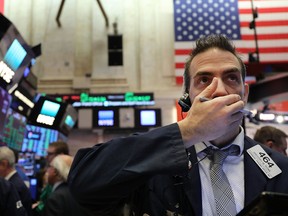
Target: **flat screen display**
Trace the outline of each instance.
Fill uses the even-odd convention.
[[[14,39],[12,43],[8,49],[4,57],[4,61],[9,65],[12,70],[16,71],[19,67],[23,61],[25,57],[27,54],[26,50],[24,49],[17,39]]]
[[[140,124],[143,126],[149,126],[153,125],[152,126],[156,125],[156,111],[154,110],[144,110],[140,111]]]
[[[58,131],[53,129],[41,127],[33,125],[27,124],[26,127],[25,137],[24,138],[21,151],[24,152],[34,152],[36,156],[37,156],[41,157],[46,156],[46,151],[50,143],[56,141],[60,140],[67,141],[67,137]]]
[[[101,126],[114,126],[114,111],[112,110],[99,110],[98,115],[98,125]]]
[[[144,127],[158,127],[162,125],[161,118],[161,109],[156,108],[154,109],[136,109],[135,112],[135,126],[139,128]]]
[[[104,109],[97,109],[93,110],[93,127],[105,128],[114,127],[116,128],[119,127],[119,110],[115,108],[108,108]]]
[[[4,145],[16,150],[21,151],[22,147],[22,144],[24,137],[26,129],[26,125],[27,121],[26,117],[18,113],[11,108],[9,108],[7,114],[6,122],[5,122],[2,139],[0,141],[1,145]]]
[[[12,98],[11,95],[9,95],[7,91],[0,87],[0,138],[2,137],[4,128],[5,126],[4,122],[6,121],[7,114],[9,109]]]
[[[22,169],[27,176],[32,176],[34,175],[35,157],[35,153],[27,152],[19,152],[18,156],[18,160],[17,165],[18,167],[22,168]]]
[[[68,135],[75,125],[78,118],[78,113],[76,109],[69,104],[68,103],[63,116],[59,126],[59,132],[60,130],[63,134]]]
[[[44,96],[40,96],[38,100],[36,101],[31,113],[28,118],[28,123],[42,127],[45,127],[57,130],[59,129],[59,126],[65,112],[66,104],[59,102],[52,98],[49,98]]]
[[[29,65],[34,58],[35,60],[35,55],[30,46],[26,43],[17,29],[7,18],[0,14],[0,18],[1,24],[6,23],[5,32],[0,42],[0,85],[7,90],[14,89],[18,84],[22,78],[25,70]]]

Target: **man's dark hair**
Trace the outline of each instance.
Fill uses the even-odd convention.
[[[246,68],[244,63],[240,57],[239,53],[237,53],[236,49],[232,42],[229,38],[224,35],[211,35],[207,36],[203,36],[196,40],[196,46],[191,52],[185,64],[184,79],[184,92],[189,92],[190,84],[190,76],[189,69],[191,62],[194,58],[198,54],[202,53],[211,48],[219,48],[219,49],[231,52],[238,60],[241,66],[242,80],[245,81],[246,72]]]
[[[48,145],[55,148],[55,152],[57,155],[60,154],[64,154],[69,155],[69,148],[67,143],[63,141],[56,141],[51,143]]]
[[[277,146],[281,146],[282,144],[282,138],[287,138],[288,136],[286,133],[279,129],[271,126],[264,126],[257,130],[254,136],[254,140],[263,144],[264,144],[269,141],[271,141]]]

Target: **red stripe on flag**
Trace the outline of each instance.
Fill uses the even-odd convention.
[[[262,48],[260,46],[259,51],[260,55],[261,53],[265,54],[263,53],[283,53],[287,52],[288,54],[288,47],[280,47],[276,48],[278,47]],[[247,53],[255,51],[255,48],[237,48],[237,52],[238,51],[242,53]]]
[[[266,40],[281,39],[288,39],[288,34],[283,34],[277,33],[279,34],[257,34],[258,41],[259,40]],[[242,34],[241,39],[244,40],[254,40],[254,35],[246,35]]]
[[[288,7],[275,8],[271,7],[272,8],[257,8],[257,12],[260,13],[269,13],[267,14],[273,13],[277,13],[288,12]],[[242,9],[244,8],[240,9],[239,7],[239,10],[238,10],[240,14],[251,14],[251,18],[252,16],[252,10],[251,8],[247,9]]]
[[[189,53],[190,55],[191,49],[178,49],[176,50],[175,51],[175,55],[187,55],[188,58]]]
[[[257,21],[257,18],[256,21],[256,27],[267,27],[267,26],[269,27],[274,26],[272,27],[279,26],[288,26],[288,22],[287,20],[283,20],[267,21]],[[240,25],[240,27],[249,27],[250,22],[241,22]]]
[[[175,63],[175,67],[178,68],[184,68],[185,66],[185,64],[183,63]]]
[[[183,81],[183,77],[181,76],[176,76],[176,84],[178,84],[182,85]]]

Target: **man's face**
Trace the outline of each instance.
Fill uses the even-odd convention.
[[[56,181],[57,183],[57,170],[52,166],[48,166],[46,173],[48,182],[50,185],[54,185],[55,183]]]
[[[192,104],[195,97],[205,89],[212,81],[214,76],[218,78],[218,87],[212,95],[212,99],[216,97],[223,96],[230,94],[239,94],[244,102],[247,103],[248,94],[249,90],[248,85],[243,83],[241,72],[241,66],[237,58],[230,52],[221,50],[217,48],[211,48],[206,51],[195,56],[191,63],[190,68],[190,79],[191,79],[189,93]]]
[[[51,162],[57,154],[56,155],[56,151],[55,147],[51,146],[49,146],[47,150],[47,154],[46,159],[49,165]]]
[[[7,165],[8,167],[8,161],[3,159],[4,160],[0,160],[0,175],[1,177],[5,177],[7,173],[7,168],[8,170]]]

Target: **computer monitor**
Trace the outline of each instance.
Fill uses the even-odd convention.
[[[11,108],[9,108],[7,114],[6,120],[4,126],[3,132],[2,139],[0,139],[0,145],[7,146],[15,150],[21,151],[22,147],[22,145],[26,129],[26,125],[27,121],[26,117],[15,111]]]
[[[117,108],[111,107],[112,108],[106,107],[108,108],[102,108],[94,109],[93,112],[93,128],[118,128],[119,126],[119,111]]]
[[[3,135],[3,131],[5,126],[4,122],[6,121],[7,113],[9,109],[11,102],[12,98],[11,95],[9,95],[7,91],[0,87],[0,123],[1,121],[0,128],[0,136],[1,140]]]
[[[154,127],[158,127],[162,125],[161,114],[161,109],[156,108],[152,108],[148,109],[135,109],[135,127],[137,128]]]
[[[31,152],[35,153],[35,156],[39,158],[39,157],[43,157],[46,156],[46,152],[50,143],[58,140],[67,141],[67,136],[64,135],[57,130],[52,129],[50,128],[46,128],[38,126],[27,124],[26,126],[26,130],[24,139],[22,145],[22,152]]]

